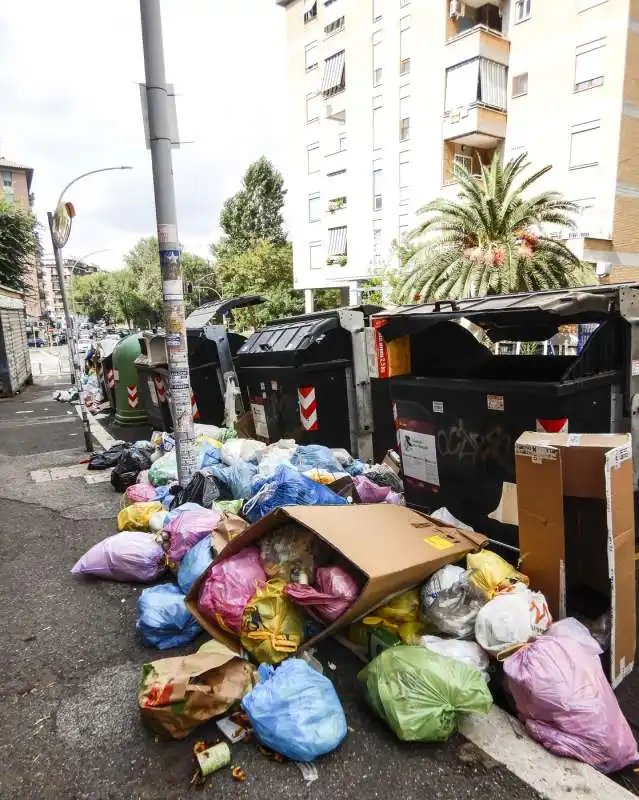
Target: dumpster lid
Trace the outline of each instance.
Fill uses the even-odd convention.
[[[307,314],[293,316],[275,319],[268,322],[266,326],[287,324],[293,322],[331,318],[338,319],[340,311],[347,310],[360,311],[367,318],[384,310],[382,306],[371,304],[364,304],[362,305],[341,307],[336,309],[332,309],[314,312]]]
[[[632,290],[639,289],[639,284],[620,284],[491,296],[458,300],[447,300],[411,306],[402,306],[379,313],[375,317],[387,320],[387,324],[381,328],[384,338],[390,340],[406,334],[417,333],[437,323],[465,318],[485,329],[492,340],[509,339],[511,334],[517,337],[525,330],[544,328],[549,330],[562,324],[571,323],[599,322],[619,313],[619,289]]]
[[[266,302],[266,298],[257,295],[218,300],[207,303],[194,310],[186,319],[186,330],[202,330],[209,322],[218,323],[222,322],[224,315],[235,309],[248,307]]]

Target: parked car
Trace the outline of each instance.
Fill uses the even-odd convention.
[[[40,337],[34,338],[28,338],[28,347],[36,347],[38,348],[46,346],[46,341]]]
[[[91,340],[83,338],[78,341],[78,353],[81,355],[85,355],[89,350],[91,346]]]

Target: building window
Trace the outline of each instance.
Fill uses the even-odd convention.
[[[4,170],[6,171],[3,171],[3,186],[6,187],[11,187],[12,185],[12,172],[8,170]]]
[[[407,94],[403,96],[400,96],[399,107],[399,137],[400,141],[407,141],[410,137],[410,96]]]
[[[379,86],[382,82],[383,73],[382,60],[382,53],[381,49],[382,41],[382,35],[381,31],[378,31],[373,34],[372,41],[373,73],[373,86]]]
[[[410,196],[411,181],[410,170],[410,151],[403,151],[399,153],[399,205],[405,205],[409,202]]]
[[[328,212],[333,213],[347,206],[347,198],[344,194],[343,196],[335,197],[329,200],[328,205]]]
[[[345,89],[346,88],[345,77],[345,51],[341,51],[325,60],[324,72],[321,90],[324,97],[329,97]]]
[[[305,68],[307,72],[318,67],[319,62],[318,57],[318,42],[313,42],[305,47]]]
[[[338,152],[346,151],[347,147],[347,133],[340,133],[338,136]]]
[[[308,174],[313,174],[320,171],[320,146],[318,142],[307,146],[307,158]]]
[[[383,176],[382,159],[377,159],[373,161],[373,209],[377,211],[381,210],[383,206],[383,190],[382,186]]]
[[[381,252],[382,228],[382,220],[373,220],[373,261],[375,266],[381,266]]]
[[[512,90],[512,94],[513,98],[522,96],[528,94],[528,73],[526,72],[520,74],[513,77]]]
[[[322,242],[311,242],[309,245],[309,268],[312,270],[321,269],[322,265],[321,258],[321,254]]]
[[[307,95],[306,100],[306,120],[308,124],[319,120],[321,108],[321,95],[316,93]]]
[[[317,0],[305,0],[304,5],[304,23],[306,24],[313,20],[317,18]]]
[[[570,168],[572,169],[597,165],[599,160],[600,146],[600,121],[597,120],[590,123],[586,123],[571,131],[570,154]]]
[[[502,110],[506,110],[507,94],[507,67],[496,62],[480,57],[468,61],[450,68],[446,72],[446,89],[445,110],[449,112],[464,107],[472,105],[478,102]]]
[[[321,213],[320,206],[320,193],[315,193],[309,196],[308,201],[308,205],[309,223],[319,222]]]
[[[342,227],[328,228],[328,248],[327,255],[329,260],[347,256],[347,226],[340,226]]]
[[[338,32],[344,28],[345,24],[345,18],[346,17],[342,16],[334,20],[324,27],[324,33],[329,36]]]
[[[372,119],[373,125],[373,149],[379,149],[382,145],[382,122],[383,118],[382,95],[378,95],[373,98],[373,115]]]
[[[410,58],[411,20],[411,16],[407,15],[400,19],[400,75],[406,75],[410,73]]]
[[[401,245],[406,244],[408,237],[409,231],[409,227],[408,220],[409,218],[407,214],[400,214],[398,220],[398,240]]]
[[[521,22],[530,18],[531,14],[532,0],[515,0],[515,23]]]
[[[603,85],[604,81],[606,47],[604,38],[578,47],[576,51],[575,70],[575,91],[581,91]]]
[[[382,19],[382,7],[384,0],[372,0],[372,17],[374,23]]]
[[[453,162],[455,167],[460,167],[467,171],[471,175],[473,171],[473,161],[472,156],[467,155],[460,153],[455,153],[453,158]]]

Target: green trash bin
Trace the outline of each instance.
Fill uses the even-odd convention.
[[[138,334],[131,334],[117,344],[113,352],[113,369],[115,380],[115,395],[116,411],[115,418],[116,422],[122,425],[135,425],[147,423],[147,415],[138,383],[138,374],[134,360],[141,354],[141,349]]]

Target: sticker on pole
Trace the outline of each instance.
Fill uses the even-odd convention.
[[[298,398],[300,418],[302,428],[306,431],[314,431],[318,430],[318,420],[315,387],[298,387]]]
[[[399,440],[402,457],[403,471],[406,476],[434,486],[440,486],[440,482],[438,470],[436,446],[436,437],[433,435],[399,429]]]
[[[131,408],[137,408],[139,404],[139,400],[138,391],[137,385],[127,385],[127,392],[128,406]]]
[[[175,243],[178,241],[177,234],[177,226],[174,224],[168,224],[158,224],[157,228],[159,244],[168,243]]]
[[[544,432],[553,434],[560,433],[568,433],[569,427],[568,422],[568,418],[561,418],[557,419],[536,419],[536,432]]]
[[[177,265],[178,261],[179,261],[180,251],[171,249],[172,250],[160,250],[160,264],[162,268],[164,268]]]
[[[487,409],[494,411],[504,411],[504,397],[500,395],[496,395],[488,394],[487,397]]]
[[[163,299],[168,302],[173,301],[179,301],[183,299],[183,290],[182,281],[179,279],[163,280]]]

